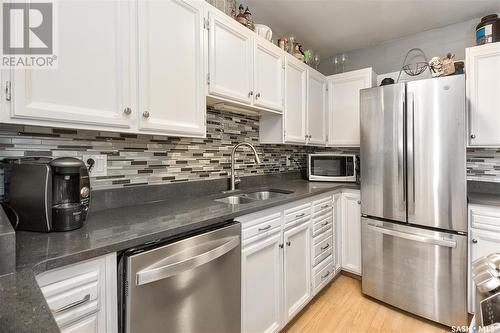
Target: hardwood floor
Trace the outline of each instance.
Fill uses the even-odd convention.
[[[427,333],[450,332],[450,328],[421,319],[361,295],[361,282],[353,278],[341,275],[315,298],[281,333],[326,332],[340,332],[367,333],[384,332]]]

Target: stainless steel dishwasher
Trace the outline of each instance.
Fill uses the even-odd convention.
[[[241,277],[240,225],[235,223],[175,241],[144,246],[126,251],[122,256],[119,263],[123,292],[121,296],[121,331],[126,333],[187,332],[239,332],[241,325]]]

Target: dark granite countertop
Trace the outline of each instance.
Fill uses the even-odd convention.
[[[500,206],[500,183],[486,182],[472,181],[467,182],[468,190],[467,194],[469,204],[475,204],[496,206]]]
[[[34,276],[45,271],[109,253],[119,251],[149,242],[180,235],[230,220],[240,216],[334,190],[345,188],[359,189],[359,185],[351,183],[328,183],[310,182],[303,180],[288,180],[272,184],[271,188],[294,191],[285,197],[236,206],[232,206],[214,201],[215,198],[223,196],[219,193],[197,197],[193,195],[188,199],[184,197],[102,210],[91,213],[82,229],[64,233],[50,233],[16,232],[16,273],[0,277],[0,332],[57,332],[58,328],[50,312]]]
[[[498,194],[487,193],[473,192],[469,192],[468,195],[468,203],[471,204],[487,205],[496,206],[500,206],[500,193]]]

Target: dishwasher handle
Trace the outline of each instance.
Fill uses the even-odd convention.
[[[190,249],[196,255],[190,256],[191,257],[174,262],[169,262],[168,258],[162,260],[136,273],[136,284],[137,286],[146,284],[170,277],[195,268],[218,258],[222,256],[240,245],[240,240],[239,236],[234,236],[222,239],[226,241],[221,245],[221,239],[210,241]],[[166,260],[169,263],[162,265]]]
[[[368,223],[367,226],[375,231],[388,235],[392,236],[406,239],[419,242],[424,243],[453,248],[457,247],[456,246],[456,242],[452,240],[438,239],[417,234],[404,232],[390,229],[374,224]]]

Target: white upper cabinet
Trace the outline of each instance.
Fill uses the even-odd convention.
[[[285,59],[285,91],[284,132],[284,140],[288,143],[306,143],[307,90],[307,66],[299,61],[288,55]]]
[[[247,104],[251,104],[253,100],[253,61],[252,57],[253,53],[253,32],[246,28],[230,17],[222,13],[217,13],[213,10],[209,14],[209,52],[208,56],[209,60],[209,94]]]
[[[334,75],[328,77],[330,100],[330,110],[328,116],[328,125],[329,129],[328,140],[328,145],[337,146],[360,146],[360,103],[359,90],[372,87],[374,85],[375,75],[371,68],[358,70]]]
[[[342,248],[341,258],[342,264],[342,269],[361,276],[361,220],[360,197],[360,191],[354,191],[352,192],[347,192],[342,194],[343,207],[342,212],[342,224],[341,228]]]
[[[327,85],[325,77],[321,74],[312,70],[308,70],[308,97],[307,120],[307,128],[308,144],[326,144],[326,125],[325,127],[326,120],[327,104],[328,104],[326,95]]]
[[[500,146],[500,43],[493,43],[466,49],[466,83],[469,120],[469,146]]]
[[[140,130],[178,136],[192,136],[201,137],[205,136],[206,103],[204,77],[204,64],[203,60],[204,50],[204,7],[197,1],[172,0],[170,1],[141,1],[137,2],[138,10],[137,28],[138,34],[138,97],[139,103],[138,114]]]
[[[284,90],[283,79],[284,81],[284,59],[282,50],[265,40],[255,37],[254,58],[254,105],[279,111],[282,111],[284,102],[283,98]]]
[[[62,1],[55,3],[58,11],[58,46],[56,50],[58,69],[12,70],[12,93],[10,114],[3,113],[2,121],[21,122],[48,125],[63,127],[68,126],[96,125],[116,130],[129,128],[135,121],[132,99],[132,88],[130,70],[130,32],[129,20],[131,3],[126,1]]]
[[[311,266],[310,262],[311,258],[310,229],[310,223],[309,221],[298,226],[292,228],[284,232],[284,301],[284,318],[286,323],[297,314],[309,300],[311,293]]]

